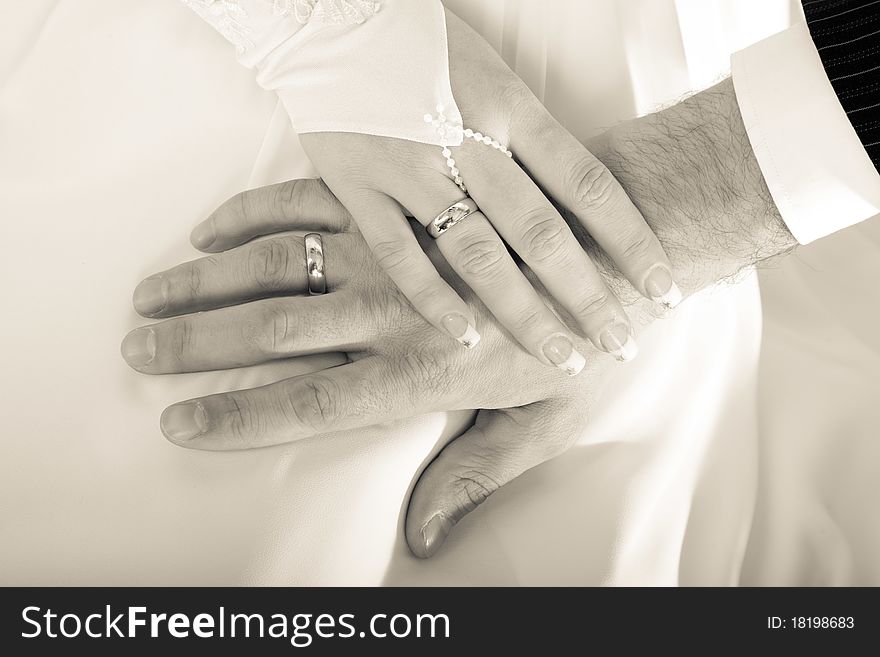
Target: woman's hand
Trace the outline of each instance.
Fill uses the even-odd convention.
[[[517,253],[582,332],[597,347],[624,361],[635,356],[636,349],[628,317],[563,219],[545,196],[541,187],[571,210],[637,289],[648,297],[672,306],[680,298],[667,257],[643,218],[607,169],[555,120],[483,39],[456,17],[447,13],[451,83],[466,126],[484,132],[509,147],[536,182],[512,159],[499,150],[470,139],[452,149],[455,165],[480,209],[436,239],[438,250],[502,325],[533,355],[574,375],[583,368],[585,360],[575,345],[576,337],[551,310],[522,273],[505,245]],[[301,141],[331,190],[352,214],[377,261],[420,315],[470,348],[480,339],[474,311],[439,274],[420,246],[404,214],[412,214],[423,226],[466,195],[452,179],[440,147],[402,140],[339,132],[302,134]],[[193,244],[212,253],[230,247],[225,234],[237,234],[234,227],[214,224],[227,221],[228,213],[223,209],[194,231]]]
[[[322,235],[328,294],[308,297],[303,238],[295,235],[274,236],[169,269],[143,281],[134,293],[134,306],[141,314],[167,319],[132,331],[123,342],[122,353],[132,367],[148,375],[237,367],[320,352],[346,352],[351,363],[255,388],[217,394],[172,405],[162,414],[162,431],[175,445],[202,450],[226,450],[262,447],[438,410],[481,408],[474,427],[446,447],[428,467],[414,489],[407,517],[407,539],[415,555],[431,556],[456,522],[500,486],[570,446],[584,430],[595,394],[614,360],[599,353],[587,363],[588,377],[559,377],[519,347],[478,303],[473,305],[484,334],[482,349],[464,350],[439,334],[416,313],[379,266],[345,210],[318,179],[292,182],[245,192],[227,205],[216,231],[217,240],[231,248],[263,233],[290,230],[319,231]],[[466,299],[472,296],[428,243],[428,253]]]

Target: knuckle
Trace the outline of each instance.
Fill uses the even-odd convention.
[[[195,328],[190,319],[181,319],[173,324],[170,339],[170,352],[174,361],[178,363],[183,363],[192,351],[193,347]]]
[[[647,228],[645,231],[640,231],[636,234],[625,237],[622,241],[622,247],[621,254],[623,259],[627,261],[635,261],[643,259],[649,254],[653,247],[654,243],[654,239],[653,234],[649,233]]]
[[[284,241],[275,239],[258,242],[252,246],[248,256],[250,273],[255,283],[263,290],[274,291],[282,287],[288,279],[290,260],[290,250]]]
[[[493,493],[499,489],[500,484],[494,479],[481,470],[469,469],[456,475],[453,484],[453,489],[461,509],[468,513],[481,504]]]
[[[405,353],[400,357],[396,364],[397,376],[407,390],[412,392],[419,391],[448,391],[452,377],[450,365],[437,355],[427,350]]]
[[[294,333],[290,313],[279,303],[265,304],[260,321],[256,325],[256,329],[251,334],[244,337],[261,352],[271,355],[285,353],[291,350],[291,344]]]
[[[600,161],[593,159],[582,160],[578,166],[572,168],[572,178],[569,186],[574,204],[578,209],[593,209],[604,206],[612,198],[615,182],[611,173]]]
[[[191,302],[199,300],[202,294],[203,288],[204,269],[203,264],[210,264],[211,258],[206,258],[201,261],[197,261],[183,265],[175,269],[167,275],[167,292],[172,302],[177,304]]]
[[[270,199],[273,213],[280,218],[298,220],[312,217],[329,206],[342,206],[321,179],[313,178],[304,178],[286,181],[273,187],[273,192]]]
[[[258,419],[258,415],[253,412],[250,405],[244,397],[239,398],[236,394],[230,394],[223,397],[220,413],[221,413],[220,422],[232,437],[243,441],[250,437],[258,430],[255,423]]]
[[[310,375],[302,378],[295,383],[289,391],[285,398],[287,415],[294,424],[304,427],[313,431],[320,431],[330,426],[341,417],[342,403],[339,386],[333,381],[327,377],[319,375]]]
[[[307,180],[297,179],[286,181],[273,188],[272,203],[277,214],[282,217],[291,218],[296,218],[303,215],[303,211],[310,207],[313,194],[312,187]]]
[[[392,240],[376,242],[372,247],[373,254],[376,260],[383,270],[393,272],[402,269],[409,272],[408,265],[410,261],[410,256],[407,249],[400,242]]]
[[[481,239],[464,245],[458,252],[455,257],[456,268],[471,276],[484,277],[491,276],[496,273],[507,254],[504,246],[499,240],[487,239]]]
[[[189,270],[189,274],[187,278],[187,291],[190,299],[195,299],[200,296],[202,289],[202,271],[201,267],[197,265],[192,265]]]
[[[538,264],[558,262],[563,255],[565,250],[567,228],[562,221],[554,217],[549,217],[543,212],[540,217],[528,222],[528,227],[524,232],[523,236],[526,252],[526,260]]]
[[[546,112],[544,107],[524,82],[517,76],[504,76],[504,83],[501,87],[503,101],[508,108],[512,123],[524,123],[533,128],[537,117],[542,118]]]
[[[531,333],[538,329],[543,323],[543,313],[538,310],[532,308],[528,308],[518,314],[515,321],[517,330],[522,333]]]
[[[416,288],[411,294],[409,298],[412,304],[416,308],[429,309],[438,307],[444,296],[442,288],[432,282],[428,282]]]
[[[169,277],[168,291],[172,296],[181,301],[195,300],[199,298],[201,294],[203,286],[203,275],[202,268],[195,262],[194,262],[181,267]]]
[[[606,288],[593,291],[589,291],[575,303],[573,310],[577,317],[585,317],[594,315],[603,311],[608,307],[611,301],[610,293]]]

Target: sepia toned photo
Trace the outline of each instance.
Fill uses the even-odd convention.
[[[861,0],[5,0],[0,37],[0,202],[3,240],[0,405],[0,584],[9,587],[870,587],[880,585],[880,222],[880,3]],[[454,633],[456,614],[442,607],[393,610],[368,630],[360,617],[335,624],[355,637]],[[39,601],[21,599],[12,622],[17,636],[43,636],[52,621]],[[209,621],[181,620],[187,632],[258,630],[215,603]],[[136,632],[175,632],[149,613],[120,607]],[[758,624],[767,632],[798,626],[787,610],[761,609]],[[85,616],[62,627],[85,634]],[[287,640],[298,625],[280,620]]]

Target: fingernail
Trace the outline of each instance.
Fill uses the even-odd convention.
[[[122,355],[129,365],[135,368],[141,368],[152,362],[156,352],[156,338],[152,329],[148,328],[140,328],[129,333],[124,339],[121,348]]]
[[[651,269],[646,276],[645,281],[645,288],[649,296],[656,302],[668,309],[676,307],[682,301],[682,293],[673,278],[670,270],[664,265],[658,264]]]
[[[462,315],[458,313],[451,313],[444,316],[440,321],[448,333],[468,349],[475,347],[480,341],[481,337],[472,324]]]
[[[602,332],[599,337],[602,347],[609,353],[613,355],[620,361],[629,361],[635,358],[638,353],[638,347],[627,326],[623,324],[615,324]]]
[[[562,334],[552,336],[546,341],[542,348],[544,354],[550,362],[560,369],[564,371],[570,376],[575,376],[582,371],[586,363],[585,359],[574,347],[570,339]]]
[[[164,309],[166,303],[166,299],[163,281],[160,275],[156,275],[148,278],[143,281],[136,287],[133,297],[133,304],[137,312],[143,315],[149,316],[154,315]]]
[[[191,242],[196,248],[203,249],[208,248],[216,240],[216,235],[213,220],[209,219],[196,226],[191,233]]]
[[[198,402],[185,402],[168,407],[161,416],[160,425],[165,436],[175,442],[191,440],[204,432],[207,427],[207,418],[203,406]]]
[[[444,515],[438,512],[430,518],[421,529],[421,533],[424,545],[425,555],[427,557],[433,556],[445,540],[451,530],[452,524],[450,520]]]

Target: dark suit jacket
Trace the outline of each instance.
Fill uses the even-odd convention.
[[[852,124],[876,167],[880,170],[880,0],[801,0],[810,32],[831,83]]]

